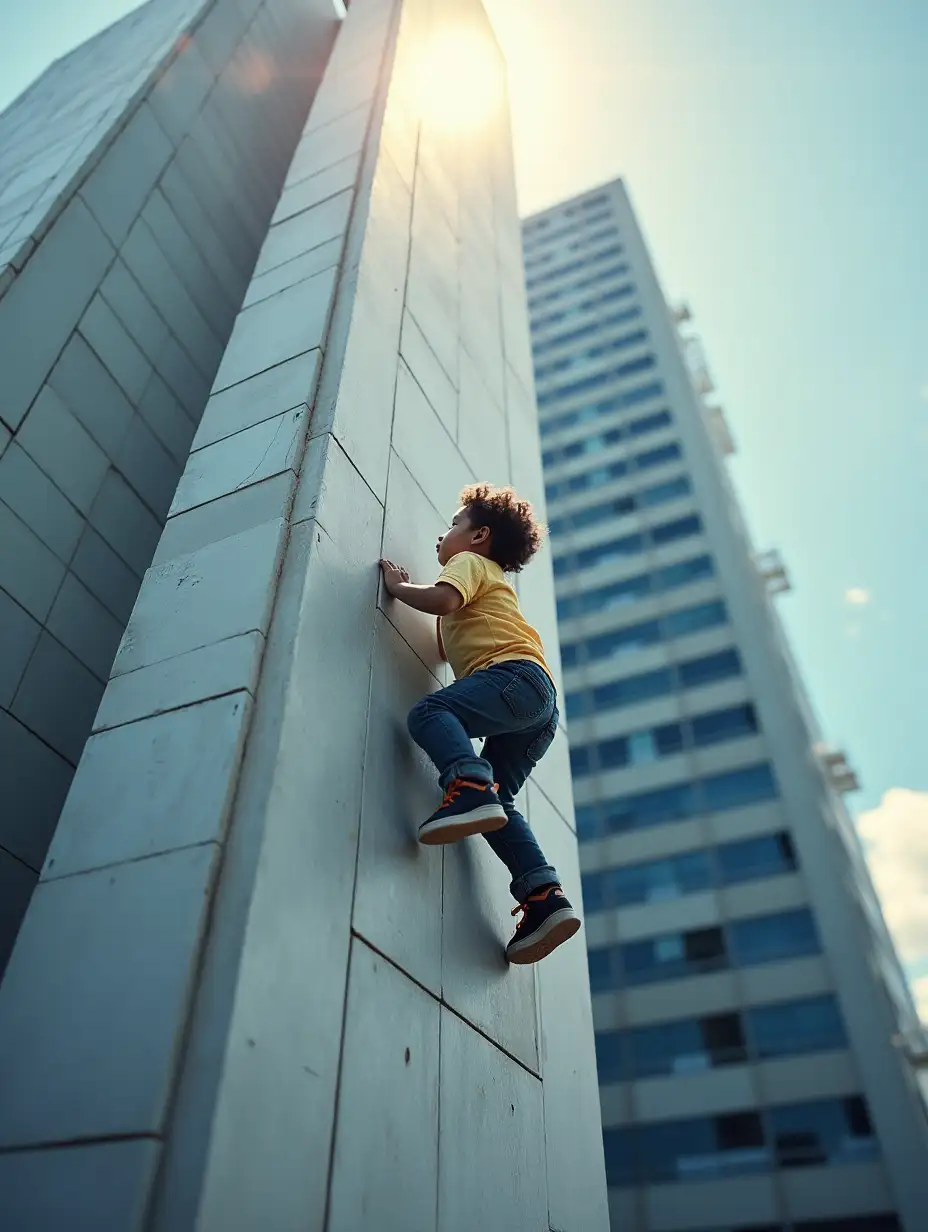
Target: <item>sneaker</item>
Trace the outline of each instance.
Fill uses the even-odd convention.
[[[434,845],[454,842],[467,836],[491,832],[500,829],[507,824],[508,818],[497,796],[495,784],[479,783],[462,779],[454,779],[449,786],[441,805],[418,830],[419,843]]]
[[[522,904],[513,909],[512,914],[523,913],[515,932],[506,949],[508,961],[515,964],[529,964],[539,961],[577,932],[582,922],[559,886],[549,886],[532,895]]]

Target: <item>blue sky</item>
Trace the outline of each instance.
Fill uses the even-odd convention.
[[[758,547],[779,546],[796,587],[779,605],[827,738],[848,750],[865,786],[850,802],[857,811],[874,808],[891,787],[928,791],[925,697],[928,677],[926,534],[928,526],[928,178],[924,128],[928,107],[928,4],[917,0],[486,0],[510,62],[520,199],[527,213],[620,174],[626,178],[669,297],[688,299],[739,450],[732,469]],[[120,0],[34,0],[27,12],[9,5],[0,16],[0,107],[10,100],[52,59],[133,6]],[[850,588],[868,592],[870,602],[852,607],[844,597]]]

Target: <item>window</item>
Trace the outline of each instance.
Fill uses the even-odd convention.
[[[611,278],[629,273],[629,267],[627,263],[617,263],[595,273],[565,284],[553,290],[529,296],[528,305],[531,310],[543,303],[562,298],[566,295],[585,288],[604,282]],[[554,277],[561,271],[552,271],[549,276]],[[604,254],[600,253],[595,259],[597,263]],[[576,268],[576,264],[572,264],[571,268]]]
[[[578,568],[590,568],[610,560],[619,559],[625,556],[639,554],[644,550],[645,538],[640,532],[615,539],[599,545],[580,551],[577,555]]]
[[[603,332],[610,328],[627,323],[641,316],[641,308],[635,305],[607,317],[549,337],[533,344],[533,354],[536,358],[551,350]]]
[[[570,765],[572,775],[579,776],[590,772],[591,766],[590,750],[589,746],[574,747],[570,749]]]
[[[639,494],[639,501],[642,507],[649,508],[681,498],[691,493],[691,484],[688,476],[681,476],[672,480],[643,489]]]
[[[740,1112],[689,1120],[639,1125],[637,1132],[637,1150],[641,1181],[647,1185],[672,1181],[690,1181],[713,1177],[767,1170],[771,1164],[759,1114],[755,1112]]]
[[[642,401],[651,400],[663,394],[663,385],[659,382],[651,382],[572,411],[545,418],[540,422],[539,431],[542,437],[590,420],[595,417],[606,417],[630,408]],[[664,410],[632,422],[627,434],[637,436],[665,427],[673,421],[669,411]],[[569,456],[564,447],[544,453],[543,458],[546,466],[563,460]],[[608,439],[613,443],[623,438],[623,432],[619,428]],[[649,461],[651,455],[661,451],[654,450],[638,456],[649,459],[643,465],[655,465],[659,463]],[[680,457],[680,447],[676,445],[672,447],[671,457]]]
[[[598,1076],[600,1083],[609,1083],[623,1081],[627,1078],[627,1068],[625,1064],[623,1046],[625,1033],[620,1031],[613,1031],[594,1034]]]
[[[696,716],[690,722],[692,742],[697,748],[754,734],[760,729],[754,708],[750,703],[715,711]]]
[[[745,1061],[747,1056],[740,1019],[736,1012],[702,1018],[688,1019],[633,1029],[628,1032],[628,1049],[630,1056],[631,1077],[643,1078],[660,1075],[689,1073]]]
[[[601,832],[606,833],[645,828],[687,818],[696,814],[698,810],[696,785],[692,783],[683,783],[604,802],[599,807],[597,821],[602,827]]]
[[[750,966],[805,956],[819,952],[819,944],[813,917],[807,908],[734,921],[728,926],[729,940],[734,961],[740,966]]]
[[[771,1108],[769,1114],[777,1164],[785,1168],[802,1167],[849,1162],[871,1158],[877,1154],[877,1145],[866,1104],[861,1096]]]
[[[635,459],[635,463],[638,469],[645,469],[663,464],[681,457],[681,449],[678,443],[668,443],[668,444],[638,454]],[[658,428],[665,426],[663,419],[654,426]],[[637,436],[643,434],[639,432]]]
[[[591,991],[595,992],[607,990],[616,987],[617,983],[612,968],[612,951],[608,949],[589,949],[588,954],[588,963]]]
[[[622,627],[605,634],[590,639],[586,642],[587,658],[592,661],[613,657],[621,653],[642,648],[657,643],[661,640],[660,624],[656,619]]]
[[[638,1128],[611,1128],[603,1131],[603,1141],[607,1181],[608,1187],[631,1187],[637,1183],[638,1170],[636,1154]]]
[[[623,907],[671,899],[710,888],[713,882],[710,855],[705,849],[652,861],[586,874],[582,878],[584,902],[587,910],[593,912],[618,906]]]
[[[651,433],[669,425],[673,421],[670,412],[666,410],[662,410],[630,421],[628,428],[629,435],[635,437]]]
[[[616,708],[667,694],[673,691],[674,684],[672,668],[660,668],[632,676],[600,686],[592,690],[590,711],[598,711]]]
[[[720,845],[717,850],[717,859],[722,883],[728,885],[791,872],[797,868],[797,860],[790,835],[785,831]]]
[[[526,289],[532,289],[546,282],[589,266],[593,263],[611,257],[620,255],[624,250],[622,244],[615,244],[601,251],[593,256],[548,270],[526,279]]]
[[[727,619],[727,610],[723,601],[718,600],[677,610],[664,616],[661,622],[666,639],[674,639],[725,623]]]
[[[724,679],[741,674],[742,669],[739,655],[736,649],[731,649],[693,659],[679,664],[677,669],[681,687],[686,688],[697,688]]]
[[[824,996],[752,1008],[744,1012],[754,1054],[762,1060],[846,1047],[846,1036],[838,1004],[833,996]]]
[[[691,535],[701,533],[702,525],[700,517],[694,514],[653,527],[650,532],[650,537],[653,544],[657,546]]]
[[[653,575],[656,590],[664,590],[676,588],[714,575],[714,565],[710,556],[703,555],[659,568]]]
[[[558,600],[557,610],[560,618],[604,610],[635,599],[688,584],[694,580],[713,576],[714,568],[710,556],[701,556],[649,574],[642,574]],[[698,671],[694,668],[692,684],[703,683],[732,674],[740,674],[740,662],[735,651],[728,651],[693,662],[709,664],[709,660],[719,659],[718,665],[705,667],[705,680],[697,680]],[[738,663],[735,671],[730,667],[733,662]]]
[[[775,798],[778,794],[771,767],[762,763],[709,777],[702,781],[705,810],[709,812],[720,811],[741,807]]]
[[[655,357],[651,354],[637,357],[615,367],[586,377],[568,384],[555,387],[538,396],[537,403],[539,407],[577,395],[589,390],[598,388],[613,381],[617,381],[654,367],[656,363]]]
[[[728,961],[723,930],[717,926],[680,933],[667,934],[654,938],[622,944],[618,949],[626,985],[632,986],[701,974],[726,968]]]

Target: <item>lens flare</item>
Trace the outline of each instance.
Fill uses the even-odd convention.
[[[425,44],[417,70],[416,91],[419,110],[425,120],[450,131],[465,133],[474,131],[487,123],[498,106],[502,96],[502,64],[496,50],[487,37],[466,29],[445,29],[435,33]]]

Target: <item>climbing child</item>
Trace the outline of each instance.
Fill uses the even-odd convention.
[[[511,872],[511,890],[522,916],[506,951],[510,963],[535,963],[577,932],[581,922],[513,799],[554,739],[558,720],[557,699],[539,635],[522,617],[517,596],[504,575],[520,571],[538,550],[543,533],[530,504],[510,489],[479,483],[465,489],[448,530],[435,545],[441,572],[434,585],[411,584],[407,571],[387,559],[380,562],[386,589],[393,597],[417,610],[437,616],[438,651],[452,665],[456,682],[419,700],[408,716],[409,732],[437,767],[444,798],[437,811],[418,828],[420,843],[447,844],[480,833]],[[483,737],[482,756],[476,756],[470,738]]]

